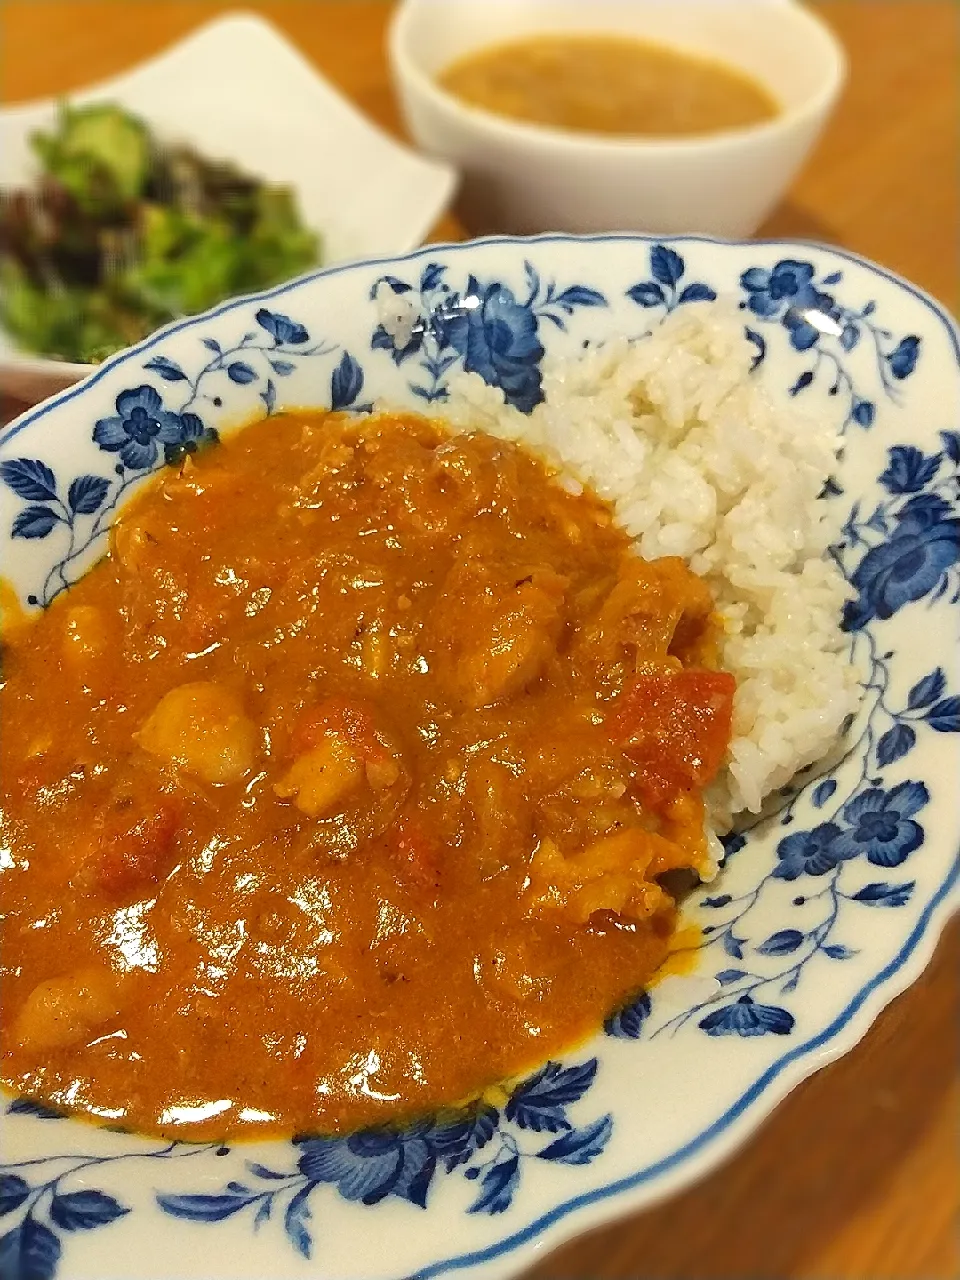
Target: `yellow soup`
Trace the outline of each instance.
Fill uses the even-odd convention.
[[[778,115],[779,104],[763,85],[734,67],[671,48],[631,38],[581,34],[537,36],[481,49],[453,63],[438,76],[441,86],[468,104],[517,120],[564,129],[614,135],[673,136],[707,134],[759,124]]]

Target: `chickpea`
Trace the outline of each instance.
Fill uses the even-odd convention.
[[[120,1013],[118,977],[109,970],[90,967],[64,977],[43,980],[30,992],[15,1021],[15,1036],[24,1048],[37,1053],[64,1048],[87,1039],[93,1031]]]
[[[253,768],[261,749],[260,733],[256,725],[245,713],[239,698],[229,689],[213,682],[195,682],[182,685],[168,692],[159,702],[135,736],[139,745],[150,754],[174,764],[210,784],[237,782]]]
[[[311,818],[326,816],[343,809],[342,802],[365,783],[375,795],[383,797],[391,790],[395,801],[401,782],[409,786],[409,775],[404,771],[401,747],[374,707],[363,701],[333,697],[304,710],[294,728],[291,743],[294,759],[286,773],[273,788],[280,799],[292,799],[297,808]]]
[[[296,807],[309,817],[320,817],[334,812],[339,802],[360,785],[364,775],[363,768],[346,737],[331,732],[324,736],[319,745],[299,756],[273,789],[279,798],[292,798]]]

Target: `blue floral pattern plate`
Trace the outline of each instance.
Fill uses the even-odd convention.
[[[171,327],[108,362],[85,382],[29,412],[0,433],[0,533],[5,577],[25,608],[46,607],[102,554],[109,525],[144,479],[247,419],[275,413],[285,403],[367,412],[377,399],[441,414],[456,372],[475,372],[524,413],[543,399],[543,362],[624,333],[639,338],[675,309],[719,297],[738,305],[755,356],[753,373],[782,404],[799,399],[843,432],[843,453],[822,495],[843,526],[832,552],[852,586],[843,622],[865,691],[862,705],[830,760],[798,777],[767,816],[726,839],[723,876],[696,895],[688,910],[702,927],[691,976],[668,979],[611,1015],[593,1041],[460,1114],[425,1117],[411,1127],[243,1146],[161,1144],[67,1120],[29,1100],[3,1098],[0,1137],[0,1277],[4,1280],[357,1277],[386,1280],[470,1271],[487,1279],[515,1274],[538,1247],[662,1196],[716,1165],[805,1076],[852,1047],[884,1005],[918,976],[960,895],[956,782],[960,772],[960,341],[953,323],[930,298],[881,269],[843,252],[789,242],[726,244],[692,238],[546,237],[427,248],[405,258],[337,267]]]

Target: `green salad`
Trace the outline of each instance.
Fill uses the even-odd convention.
[[[76,108],[63,105],[55,131],[35,134],[31,142],[43,169],[34,188],[5,192],[0,199],[0,323],[23,350],[69,361],[93,363],[139,339],[166,321],[203,310],[228,297],[269,287],[318,263],[320,246],[317,236],[302,224],[292,191],[254,178],[228,163],[211,160],[186,147],[162,145],[141,120],[109,103]]]

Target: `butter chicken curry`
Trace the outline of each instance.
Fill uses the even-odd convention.
[[[571,494],[521,449],[483,434],[456,435],[426,419],[289,413],[257,424],[150,485],[116,525],[109,556],[35,621],[10,637],[4,655],[0,776],[0,1078],[7,1087],[116,1125],[177,1138],[342,1130],[451,1105],[515,1075],[596,1029],[608,1011],[647,981],[666,954],[676,908],[659,877],[706,861],[701,789],[717,771],[729,739],[733,678],[714,669],[716,624],[707,587],[677,559],[642,561],[596,497]]]

